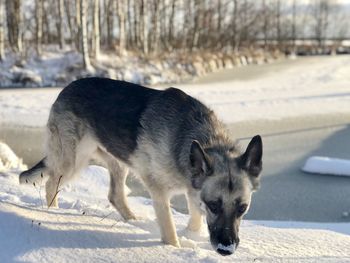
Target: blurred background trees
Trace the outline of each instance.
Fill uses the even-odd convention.
[[[318,46],[322,47],[328,39],[338,40],[349,38],[349,18],[350,6],[334,0],[289,0],[285,1],[279,0],[0,0],[0,60],[5,56],[5,49],[21,54],[28,51],[30,47],[35,47],[37,54],[41,54],[43,45],[56,45],[59,49],[70,48],[78,50],[84,57],[84,64],[89,67],[89,56],[99,59],[100,49],[113,50],[120,55],[128,51],[136,52],[142,55],[156,54],[178,50],[189,52],[201,50],[214,51],[223,50],[237,52],[243,47],[258,45],[262,46],[266,49],[271,47],[291,51],[297,40],[307,39],[317,41]]]

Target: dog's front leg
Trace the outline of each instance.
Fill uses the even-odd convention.
[[[153,204],[158,222],[160,228],[162,240],[164,243],[178,247],[180,247],[180,246],[177,235],[175,225],[173,221],[173,219],[170,207],[170,199],[166,195],[152,194]]]
[[[187,200],[190,218],[187,227],[187,229],[191,231],[196,232],[200,230],[202,225],[203,220],[202,218],[202,214],[199,208],[196,204],[195,199],[195,193],[193,193],[189,192],[186,197],[187,197]]]

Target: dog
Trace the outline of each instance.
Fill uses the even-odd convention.
[[[52,106],[47,125],[46,157],[32,168],[20,174],[20,183],[32,183],[44,176],[48,177],[46,184],[46,198],[48,206],[57,207],[57,189],[88,165],[91,160],[99,160],[108,168],[110,175],[110,186],[108,199],[125,220],[136,219],[134,213],[130,210],[126,200],[125,183],[129,167],[137,174],[149,192],[152,199],[163,242],[178,247],[180,246],[170,207],[170,199],[174,194],[185,193],[190,217],[187,228],[191,231],[198,231],[202,224],[202,217],[206,216],[211,244],[216,251],[223,255],[233,254],[239,243],[239,225],[244,214],[248,211],[252,194],[259,186],[263,149],[261,137],[257,135],[252,139],[244,152],[240,151],[239,146],[230,139],[223,125],[211,110],[196,99],[175,88],[157,90],[126,82],[102,78],[85,78],[73,82],[63,89]]]

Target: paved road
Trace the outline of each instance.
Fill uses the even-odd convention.
[[[229,126],[230,133],[236,138],[242,138],[240,142],[244,148],[253,134],[259,134],[263,135],[264,149],[264,168],[261,189],[254,196],[251,209],[247,216],[248,219],[315,221],[325,222],[330,221],[350,221],[350,218],[342,218],[342,212],[350,210],[350,177],[342,177],[315,175],[301,173],[300,168],[308,156],[319,155],[350,159],[350,115],[329,115],[327,116],[312,116],[274,121],[263,121],[251,123],[239,123]],[[43,129],[34,128],[20,129],[4,128],[0,129],[0,137],[8,143],[16,152],[19,156],[23,156],[26,163],[31,164],[40,159],[43,139]],[[134,195],[147,195],[143,187],[134,179],[130,178],[129,183]],[[175,198],[174,207],[182,211],[186,211],[183,198]]]
[[[279,220],[318,221],[322,222],[333,221],[350,221],[350,218],[342,217],[343,212],[350,211],[350,177],[338,177],[330,175],[321,175],[307,174],[300,171],[300,170],[308,156],[317,155],[350,159],[350,116],[341,116],[318,116],[298,118],[273,122],[268,121],[240,126],[240,133],[245,129],[248,136],[258,133],[263,133],[264,151],[264,167],[261,188],[254,196],[252,207],[247,217],[251,219]],[[245,139],[241,143],[245,145],[250,141]],[[234,130],[234,126],[230,126],[231,130]]]

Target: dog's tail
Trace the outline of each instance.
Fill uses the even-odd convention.
[[[44,158],[34,166],[28,170],[22,172],[19,176],[19,180],[20,184],[27,184],[25,183],[35,184],[40,179],[44,177],[44,173],[46,169],[45,160],[47,158]]]

